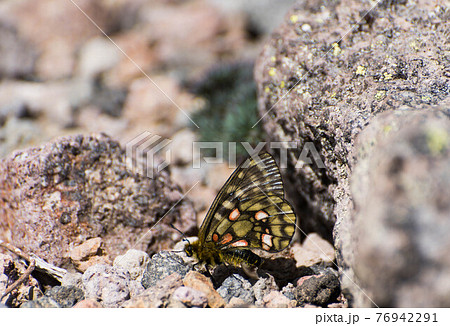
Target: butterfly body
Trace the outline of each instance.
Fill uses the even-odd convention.
[[[249,249],[254,248],[262,249],[269,252],[276,252],[280,251],[288,246],[295,230],[295,215],[290,205],[284,198],[284,191],[280,173],[275,161],[271,155],[266,152],[249,159],[240,165],[233,173],[219,192],[208,212],[200,228],[199,239],[186,245],[185,251],[188,256],[192,256],[200,262],[213,266],[224,263],[257,267],[262,263],[262,259]]]
[[[222,250],[217,247],[214,243],[208,242],[203,244],[198,240],[191,244],[186,246],[186,251],[189,256],[193,256],[195,258],[200,262],[206,263],[211,266],[219,265],[221,263],[226,263],[237,266],[244,263],[252,267],[258,267],[262,264],[262,259],[251,251],[246,249],[230,249]]]

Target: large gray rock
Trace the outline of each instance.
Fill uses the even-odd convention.
[[[405,225],[416,224],[420,219],[420,229],[438,238],[448,226],[441,220],[440,229],[435,227],[441,209],[442,185],[422,187],[417,174],[409,169],[401,170],[402,181],[392,180],[365,170],[363,165],[374,167],[376,156],[372,156],[364,163],[361,154],[371,142],[379,145],[383,134],[400,126],[417,125],[447,126],[450,109],[449,44],[443,42],[450,27],[448,9],[422,0],[413,6],[405,2],[384,1],[371,10],[373,3],[350,0],[326,3],[312,0],[305,4],[301,1],[290,11],[285,22],[275,31],[258,60],[255,71],[259,94],[258,102],[262,121],[271,141],[295,142],[297,146],[289,151],[287,169],[283,171],[288,195],[295,206],[301,230],[306,233],[317,232],[330,241],[334,238],[344,291],[352,306],[378,305],[389,306],[421,305],[420,300],[405,301],[399,297],[410,295],[397,293],[389,299],[394,291],[404,291],[399,282],[407,264],[412,264],[408,254],[421,263],[427,254],[414,250],[404,250],[415,234],[407,230],[394,231],[387,227],[375,228],[387,218],[379,215],[394,211],[399,203],[382,194],[381,180],[404,183],[423,192],[422,200],[428,205],[426,210],[413,208],[416,203],[405,202],[411,218]],[[398,141],[397,151],[414,152],[426,168],[435,164],[446,166],[448,128],[426,137],[429,131],[416,127],[417,136],[392,136],[390,142],[384,142],[385,153],[390,155],[389,149]],[[400,266],[390,268],[389,282],[380,284],[379,274],[374,278],[370,270],[375,261],[389,261],[388,242],[396,243],[400,238],[403,242],[392,250],[405,259],[396,261]],[[432,148],[443,148],[441,156],[415,152],[415,146],[408,137],[433,140]],[[311,143],[319,156],[309,154],[310,163],[297,164],[303,148]],[[385,239],[386,253],[371,261],[369,260],[379,239]],[[359,142],[359,136],[369,125],[375,125],[376,135],[370,140]],[[414,284],[423,292],[426,288],[424,278],[437,275],[423,271]],[[429,168],[427,172],[432,180],[440,180],[446,185],[442,170]],[[436,297],[427,299],[428,305],[443,305],[446,300],[436,291]],[[378,115],[386,111],[391,113],[384,125],[375,123]],[[366,198],[373,196],[370,214],[358,198]],[[361,232],[359,227],[373,235],[362,237],[358,242],[349,235]],[[365,294],[376,286],[378,292],[371,301]],[[448,265],[440,260],[438,265],[448,272]],[[367,181],[369,177],[378,181],[378,188],[373,188],[375,184]],[[414,239],[426,247],[426,238]],[[417,194],[407,194],[405,198],[416,198]],[[415,116],[415,111],[422,111],[423,116]],[[352,223],[360,220],[365,222],[357,226]],[[437,277],[439,283],[446,280]]]
[[[352,292],[358,305],[370,305],[374,303],[380,306],[411,307],[450,307],[450,255],[450,239],[447,235],[450,229],[450,120],[440,111],[426,111],[399,111],[382,113],[372,120],[370,125],[359,135],[356,154],[357,162],[354,166],[351,185],[355,208],[352,215],[343,221],[336,235],[339,239],[342,259],[352,269],[345,269],[349,274],[353,270],[355,278],[363,288],[364,294],[345,276],[341,280]]]

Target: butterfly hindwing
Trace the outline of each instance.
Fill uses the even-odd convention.
[[[260,248],[270,252],[277,252],[288,246],[295,230],[295,215],[290,205],[284,198],[283,184],[279,170],[273,157],[266,152],[246,161],[237,168],[222,188],[212,205],[201,227],[199,237],[200,242],[214,242],[220,250],[235,248]]]
[[[220,249],[239,248],[260,248],[270,252],[278,252],[288,246],[295,230],[295,215],[290,206],[284,199],[277,196],[264,196],[255,197],[244,205],[240,206],[230,213],[236,216],[239,210],[240,214],[234,222],[228,218],[221,221],[213,233],[212,238],[216,242]]]

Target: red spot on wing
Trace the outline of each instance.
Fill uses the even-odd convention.
[[[245,240],[239,240],[235,242],[230,245],[230,246],[235,247],[241,247],[248,246],[248,242]]]
[[[218,234],[216,233],[214,233],[212,237],[212,240],[215,242],[217,242],[219,238]]]
[[[240,212],[238,208],[235,208],[229,215],[229,219],[230,221],[234,221],[237,220],[240,215]]]
[[[219,243],[224,244],[225,244],[229,242],[233,239],[232,235],[229,233],[228,233],[224,235],[221,242]]]
[[[262,211],[258,211],[255,215],[255,219],[257,220],[261,220],[267,218],[269,215],[265,212],[261,210]]]

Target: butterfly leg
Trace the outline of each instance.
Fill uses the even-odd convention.
[[[205,270],[204,274],[211,279],[214,288],[217,289],[220,285],[216,280],[212,274],[209,268],[209,267],[213,267],[212,266],[207,264],[206,266],[205,264]]]

